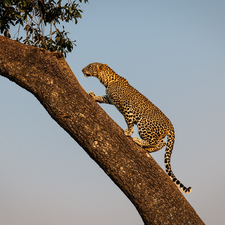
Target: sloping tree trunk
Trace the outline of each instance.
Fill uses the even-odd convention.
[[[72,71],[66,62],[62,54],[58,53],[52,53],[45,50],[22,44],[4,37],[0,35],[0,75],[6,77],[32,93],[40,102],[45,108],[54,120],[70,135],[105,172],[126,195],[135,206],[142,218],[145,224],[194,224],[199,225],[204,224],[192,207],[166,174],[149,154],[142,148],[138,146],[129,138],[124,135],[123,131],[82,88]]]

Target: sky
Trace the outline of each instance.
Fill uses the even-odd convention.
[[[91,62],[107,63],[114,71],[128,80],[130,84],[142,93],[164,112],[174,125],[176,138],[171,162],[174,174],[184,185],[192,187],[192,192],[185,197],[206,224],[220,225],[224,221],[225,201],[224,187],[225,153],[224,149],[225,121],[225,74],[225,2],[221,0],[158,1],[98,0],[94,1],[90,0],[88,4],[80,4],[84,12],[77,25],[73,23],[65,24],[71,39],[76,39],[76,46],[66,59],[80,83],[87,92],[93,91],[98,95],[105,94],[105,87],[95,78],[85,78],[80,70]],[[97,225],[111,225],[118,224],[143,225],[142,220],[135,208],[128,199],[93,160],[87,154],[49,115],[33,95],[5,78],[0,76],[0,214],[0,225],[37,225],[41,224],[56,225],[66,224]],[[111,105],[100,105],[124,130],[126,126],[123,116]],[[163,169],[164,150],[151,154]],[[133,136],[138,135],[136,131]]]

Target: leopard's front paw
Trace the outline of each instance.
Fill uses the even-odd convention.
[[[124,130],[124,134],[127,136],[131,136],[133,133],[134,129],[132,128],[130,129],[126,129]]]
[[[95,99],[95,95],[96,96],[94,92],[89,92],[89,95],[93,98]]]

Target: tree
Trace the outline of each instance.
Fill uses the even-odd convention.
[[[0,74],[32,93],[40,102],[50,115],[89,155],[105,172],[126,195],[131,201],[139,212],[145,224],[204,224],[191,206],[167,175],[144,149],[138,146],[129,138],[124,135],[123,131],[101,108],[85,91],[80,85],[64,58],[62,53],[58,52],[51,52],[42,48],[30,46],[11,40],[7,37],[0,36]]]

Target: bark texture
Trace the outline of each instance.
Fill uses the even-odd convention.
[[[4,37],[0,35],[0,75],[6,77],[32,93],[40,102],[45,108],[54,120],[74,139],[105,172],[126,195],[136,207],[145,224],[174,224],[178,225],[185,224],[201,225],[203,222],[192,207],[173,183],[166,174],[155,161],[144,149],[138,146],[129,138],[124,135],[123,131],[85,91],[81,86],[61,53],[52,53],[45,50],[22,44]]]

